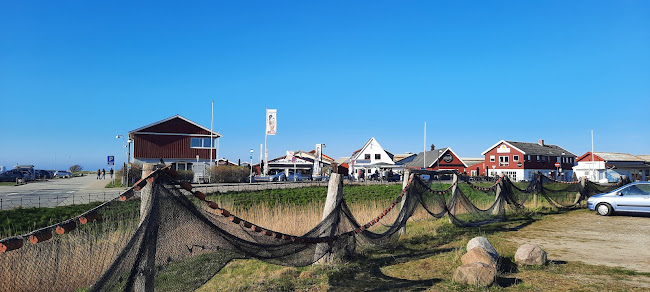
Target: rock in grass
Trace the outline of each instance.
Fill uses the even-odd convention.
[[[463,265],[477,262],[485,264],[492,267],[496,267],[497,262],[484,248],[480,247],[475,247],[470,250],[464,255],[461,258],[462,263]]]
[[[498,253],[491,243],[489,242],[487,238],[483,237],[475,237],[468,242],[467,247],[467,251],[469,251],[474,248],[477,247],[482,247],[486,251],[493,257],[495,261],[497,261],[499,257]]]
[[[474,262],[476,263],[465,264],[457,268],[455,272],[452,280],[458,283],[476,286],[482,286],[486,287],[491,285],[494,281],[497,273],[495,268],[480,262]]]
[[[515,262],[525,265],[545,265],[547,261],[547,254],[540,246],[532,244],[523,244],[517,249],[515,256]]]

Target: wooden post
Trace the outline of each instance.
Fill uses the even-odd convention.
[[[456,198],[458,190],[457,188],[458,186],[457,181],[458,183],[458,178],[456,174],[454,173],[452,177],[452,181],[451,198]],[[449,222],[453,224],[452,216],[454,216],[454,214],[448,214],[449,220]],[[453,210],[448,210],[448,212],[451,212]],[[453,207],[455,208],[458,206],[456,205]]]
[[[146,249],[142,253],[142,257],[138,265],[133,288],[137,292],[154,292],[154,278],[155,256],[155,247],[148,246],[141,244],[140,248]],[[143,224],[144,220],[152,210],[154,184],[154,180],[147,180],[147,184],[141,189],[140,221],[139,225]],[[142,177],[143,179],[150,175],[154,171],[155,164],[145,163],[142,170]],[[157,235],[157,231],[151,230],[147,230],[152,227],[158,227],[148,223],[145,230],[145,236],[152,234]],[[153,240],[153,238],[148,238],[148,240]]]
[[[492,215],[500,215],[500,210],[504,208],[503,204],[504,202],[502,195],[504,184],[505,179],[505,175],[501,173],[501,178],[496,187],[496,195],[495,200],[497,201],[497,205],[495,207],[492,212]]]
[[[407,169],[405,169],[404,172],[403,182],[402,189],[403,190],[406,188],[410,179],[410,171]],[[400,203],[400,214],[404,207],[406,199],[409,193],[405,193]],[[402,236],[406,231],[406,227],[404,224],[397,232],[398,236]]]
[[[328,185],[328,189],[327,196],[322,216],[322,220],[325,220],[336,208],[337,202],[341,200],[343,196],[343,182],[342,175],[337,173],[332,173],[329,180]],[[327,253],[315,262],[321,264],[324,263],[332,263],[336,259],[333,254]],[[314,257],[317,257],[329,248],[329,243],[319,243],[316,248]],[[328,236],[333,236],[336,231],[336,228],[332,228],[329,234],[322,234]],[[324,228],[328,228],[325,225]]]

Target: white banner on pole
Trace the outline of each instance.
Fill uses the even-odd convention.
[[[267,109],[266,112],[266,134],[269,135],[276,135],[277,129],[277,109]]]

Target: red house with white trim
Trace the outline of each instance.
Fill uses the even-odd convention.
[[[537,171],[556,179],[571,180],[576,156],[567,150],[557,145],[545,144],[543,139],[535,143],[509,141],[501,140],[483,152],[485,158],[484,162],[470,166],[470,170],[474,170],[479,175],[497,176],[502,174],[507,175],[512,181],[531,180]]]
[[[216,154],[215,150],[217,141],[222,135],[179,115],[176,115],[171,117],[134,130],[129,132],[129,138],[133,140],[133,157],[136,162],[145,163],[159,163],[161,157],[166,164],[171,164],[175,170],[192,170],[192,165],[197,164],[209,164],[211,158],[216,159]],[[211,137],[213,140],[211,144]]]

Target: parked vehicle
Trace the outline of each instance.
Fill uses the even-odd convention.
[[[32,181],[36,179],[36,177],[34,167],[33,165],[16,165],[14,169],[20,171],[23,175],[25,177],[23,177],[25,181]]]
[[[49,172],[51,171],[43,170],[35,170],[36,179],[49,179],[53,178],[53,173]]]
[[[276,181],[285,181],[288,179],[287,178],[284,172],[280,171],[280,172],[270,174],[266,176],[255,176],[254,179],[256,181],[265,181],[269,182]]]
[[[69,178],[73,177],[73,174],[71,172],[63,170],[62,170],[55,171],[54,176],[54,177],[59,178]]]
[[[307,174],[299,173],[295,174],[292,172],[290,172],[286,180],[289,181],[305,181],[312,180],[312,179],[311,175]]]
[[[329,181],[330,176],[328,175],[318,175],[316,176],[312,176],[312,180],[317,181]]]
[[[24,175],[20,170],[14,169],[13,170],[9,170],[2,173],[0,173],[0,182],[16,182],[18,178],[19,179],[24,179]]]
[[[607,193],[603,193],[590,197],[587,201],[587,206],[589,210],[598,212],[596,213],[603,216],[611,215],[615,212],[639,212],[650,213],[650,182],[634,182],[621,187]]]

